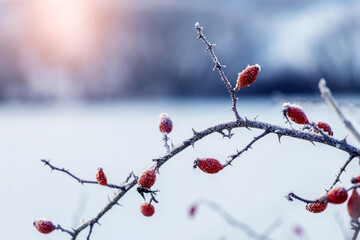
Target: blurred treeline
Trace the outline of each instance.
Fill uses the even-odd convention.
[[[217,73],[212,71],[213,64],[202,42],[196,41],[195,22],[199,21],[208,39],[217,45],[215,49],[221,63],[227,66],[225,70],[230,81],[235,82],[238,73],[248,65],[259,63],[262,68],[255,86],[246,89],[240,94],[309,93],[317,92],[317,82],[322,77],[326,78],[333,91],[355,93],[360,91],[360,1],[353,0],[331,1],[290,0],[218,1],[126,1],[69,1],[65,0],[50,4],[52,0],[0,1],[0,100],[39,101],[64,99],[109,100],[123,98],[156,96],[175,97],[185,97],[218,96],[226,93]]]

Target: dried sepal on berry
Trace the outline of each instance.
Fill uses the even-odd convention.
[[[105,173],[104,173],[102,168],[100,168],[102,167],[98,168],[98,171],[96,175],[96,179],[98,183],[99,184],[105,186],[107,185],[107,179]]]
[[[153,186],[156,180],[156,173],[155,169],[150,169],[143,171],[138,180],[138,185],[143,187],[149,189]]]
[[[203,172],[211,174],[214,174],[218,172],[224,168],[222,164],[216,159],[212,158],[201,158],[203,159],[199,159],[195,160],[194,164],[194,168],[199,167]]]
[[[282,110],[285,117],[285,118],[289,119],[294,122],[298,124],[309,124],[309,121],[306,115],[300,106],[299,106],[295,104],[285,103],[283,104],[283,108]]]
[[[328,124],[324,122],[317,122],[316,125],[318,128],[324,132],[326,132],[329,136],[333,136],[333,132],[329,124]],[[314,129],[313,131],[316,133],[320,133]]]
[[[45,220],[37,220],[33,222],[33,224],[37,230],[41,233],[46,234],[50,233],[57,228],[55,226],[51,221]]]
[[[319,213],[324,211],[327,207],[327,201],[325,198],[324,200],[316,203],[309,203],[306,205],[306,209],[311,212],[314,213]]]
[[[173,128],[173,123],[168,114],[166,113],[161,113],[159,116],[159,128],[160,132],[165,133],[167,134],[171,132]]]
[[[239,73],[236,85],[235,90],[237,90],[243,87],[249,86],[255,81],[258,74],[258,73],[261,69],[259,64],[256,64],[251,66],[249,65],[240,73]]]
[[[357,191],[356,189],[353,189],[352,193],[349,199],[347,204],[347,208],[349,215],[352,218],[350,219],[357,220],[360,216],[360,196]]]
[[[335,187],[329,191],[326,195],[328,203],[336,204],[340,204],[345,202],[347,200],[348,196],[348,194],[345,188],[343,187]]]
[[[360,183],[360,174],[359,176],[355,176],[357,177],[352,178],[351,182],[354,184],[356,184]]]
[[[140,211],[143,215],[147,217],[151,217],[154,214],[155,210],[154,206],[151,204],[147,202],[144,202],[140,207]]]

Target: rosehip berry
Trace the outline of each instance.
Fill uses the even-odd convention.
[[[156,180],[156,174],[155,169],[147,169],[149,170],[145,170],[140,176],[138,180],[138,185],[143,187],[149,189],[153,186]]]
[[[360,196],[357,191],[356,189],[353,189],[352,193],[347,204],[347,209],[349,214],[351,218],[351,219],[356,220],[360,217]]]
[[[235,90],[237,90],[243,87],[250,86],[256,79],[257,75],[260,70],[260,65],[258,64],[256,64],[251,66],[249,65],[246,67],[247,68],[240,73],[239,73]]]
[[[315,213],[319,213],[324,211],[327,207],[327,201],[323,202],[325,201],[319,201],[321,202],[313,203],[309,203],[306,205],[306,209],[311,212]]]
[[[51,221],[45,220],[37,220],[33,222],[33,224],[40,233],[46,234],[50,233],[57,228],[55,226]]]
[[[223,165],[216,159],[210,158],[201,158],[203,159],[198,159],[195,161],[194,168],[197,167],[199,167],[203,172],[211,174],[215,174],[216,173],[223,169]]]
[[[309,124],[308,118],[307,117],[301,107],[297,105],[288,103],[284,103],[283,108],[283,113],[285,117],[298,124]]]
[[[328,133],[329,136],[333,136],[333,132],[329,124],[328,124],[324,122],[318,122],[317,121],[316,126],[324,132]],[[316,133],[320,133],[314,129],[313,131]]]
[[[153,215],[155,211],[155,209],[153,205],[149,203],[145,202],[142,205],[141,203],[140,210],[141,212],[144,216],[149,217]]]
[[[351,182],[354,184],[360,183],[360,175],[354,178],[352,178]]]
[[[106,186],[107,184],[107,179],[104,173],[102,168],[98,168],[98,171],[96,175],[97,182],[101,185],[102,185]]]
[[[329,203],[338,204],[340,204],[346,201],[348,197],[348,194],[345,188],[343,187],[336,187],[332,189],[326,194],[327,199]]]
[[[168,115],[167,113],[161,113],[159,117],[159,128],[160,132],[165,133],[170,133],[172,131],[173,125],[172,121]]]
[[[192,205],[189,210],[189,217],[194,217],[197,210],[197,205]]]

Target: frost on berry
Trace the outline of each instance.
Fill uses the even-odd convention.
[[[295,105],[297,104],[284,103],[283,108],[283,113],[286,118],[298,124],[309,124],[309,121],[306,115],[299,105]]]
[[[33,222],[33,224],[37,230],[41,233],[46,234],[51,233],[56,228],[54,224],[50,221],[46,220],[37,220]]]
[[[147,217],[151,217],[154,214],[155,210],[154,206],[152,204],[145,202],[142,205],[141,203],[140,209],[141,213],[145,216]]]
[[[339,204],[343,203],[347,200],[348,196],[348,194],[345,188],[343,187],[336,187],[332,189],[326,194],[326,195],[328,202],[334,204]]]
[[[194,168],[199,167],[203,172],[211,174],[214,174],[218,172],[223,169],[223,165],[216,159],[210,158],[203,158],[201,159],[197,159],[194,164]]]
[[[309,203],[306,205],[306,209],[311,212],[314,213],[319,213],[324,211],[327,207],[327,201],[325,200],[323,201],[322,201],[315,203]]]
[[[99,184],[102,185],[106,186],[107,184],[107,179],[105,175],[105,173],[104,173],[102,168],[98,168],[98,171],[96,175],[96,179]]]
[[[326,132],[329,136],[333,136],[333,132],[329,124],[328,124],[324,122],[317,122],[316,125],[318,128],[324,132]],[[319,132],[314,129],[314,132],[317,133]]]
[[[196,206],[195,204],[191,206],[189,210],[189,217],[194,217],[198,207],[197,208],[197,204]]]
[[[256,64],[251,66],[249,65],[240,73],[239,73],[235,90],[237,90],[243,87],[250,86],[256,79],[257,75],[260,70],[260,65],[258,64]]]
[[[172,121],[167,113],[161,113],[159,116],[159,128],[160,132],[169,134],[172,131],[173,125]]]
[[[149,189],[153,186],[156,180],[156,174],[155,169],[147,169],[149,170],[145,170],[140,176],[138,180],[138,185],[143,187]]]
[[[356,189],[353,189],[352,193],[347,204],[347,208],[349,215],[352,218],[350,219],[357,220],[360,216],[360,196],[357,191]]]

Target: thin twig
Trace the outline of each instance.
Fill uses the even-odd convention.
[[[232,162],[244,152],[253,147],[251,146],[257,141],[270,133],[269,131],[265,130],[263,133],[256,137],[254,137],[254,139],[243,149],[235,154],[230,156],[230,160],[229,160],[222,166],[226,167],[230,165],[231,165]]]
[[[360,141],[360,135],[359,131],[357,131],[353,125],[345,116],[342,112],[335,100],[332,96],[330,89],[326,86],[326,81],[325,79],[321,79],[319,83],[319,89],[321,93],[322,96],[328,104],[332,107],[343,122],[346,127],[357,140],[359,143]]]
[[[350,222],[352,228],[354,231],[352,238],[352,240],[356,240],[360,231],[360,222],[357,220],[351,220],[351,224]]]
[[[164,146],[166,149],[167,154],[169,151],[170,153],[170,147],[168,143],[169,139],[168,135],[166,134],[168,133],[164,133],[163,136]]]
[[[74,232],[72,232],[63,228],[59,225],[58,226],[57,224],[56,229],[69,234],[71,236],[75,235],[74,234]]]
[[[329,189],[330,191],[340,180],[340,178],[343,172],[345,172],[346,168],[351,161],[356,157],[352,155],[351,154],[349,158],[340,169],[338,174],[337,174],[336,178],[333,183]]]
[[[212,44],[208,41],[203,33],[203,27],[200,26],[198,22],[195,23],[195,28],[198,32],[198,36],[197,39],[201,39],[206,45],[207,46],[207,50],[210,54],[215,65],[213,70],[218,69],[221,79],[226,86],[232,100],[232,110],[234,113],[237,121],[238,121],[242,120],[237,110],[236,103],[237,105],[237,99],[235,96],[235,92],[231,84],[228,80],[222,68],[226,66],[221,65],[216,56],[213,50],[213,47],[217,44]]]
[[[308,200],[303,198],[296,195],[296,194],[292,192],[290,193],[285,197],[290,201],[293,201],[293,197],[294,198],[298,200],[308,204],[309,203],[315,203],[322,202],[326,201],[326,197],[322,197],[316,200]]]
[[[262,234],[258,233],[250,227],[250,226],[243,222],[239,221],[232,216],[221,206],[213,201],[203,199],[198,202],[198,205],[205,205],[216,212],[221,215],[222,218],[230,225],[241,230],[248,235],[248,237],[252,238],[253,239],[270,239],[270,237]]]
[[[79,183],[84,184],[99,184],[98,182],[94,181],[83,180],[79,178],[70,172],[70,171],[63,168],[59,168],[52,165],[49,160],[41,159],[41,163],[42,162],[46,165],[50,167],[51,170],[59,171],[65,173],[78,181]],[[118,189],[125,189],[124,186],[120,186],[113,184],[107,184],[106,187]]]

